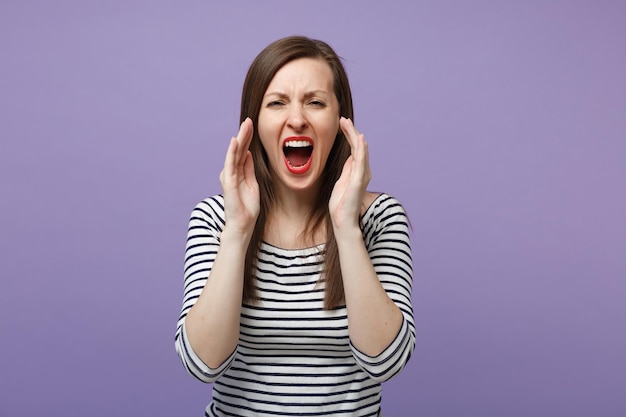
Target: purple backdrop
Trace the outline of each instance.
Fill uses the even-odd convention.
[[[356,124],[369,140],[374,177],[370,188],[391,193],[404,203],[413,222],[417,348],[407,370],[384,386],[384,416],[474,417],[505,416],[626,416],[626,94],[626,5],[617,1],[484,2],[446,1],[365,3],[361,1],[292,2],[126,1],[5,1],[0,2],[0,335],[0,417],[55,416],[201,416],[211,388],[188,377],[174,352],[173,339],[182,293],[182,264],[187,218],[196,201],[219,191],[218,176],[229,137],[236,132],[241,83],[251,59],[269,42],[291,33],[326,39],[345,58],[355,96]]]

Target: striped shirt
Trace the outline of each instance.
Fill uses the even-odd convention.
[[[193,209],[189,225],[185,258],[183,303],[175,338],[176,350],[186,369],[194,377],[213,386],[213,400],[206,408],[205,416],[333,416],[344,417],[381,415],[381,383],[396,375],[407,363],[415,345],[415,332],[411,300],[412,266],[407,216],[399,201],[386,194],[380,194],[363,215],[363,233],[368,253],[383,287],[402,312],[403,322],[395,339],[379,356],[371,357],[361,352],[351,344],[348,334],[348,320],[345,306],[330,310],[323,310],[324,286],[320,279],[323,263],[323,245],[304,249],[286,250],[263,242],[258,258],[256,283],[260,300],[256,305],[242,305],[239,342],[235,351],[217,368],[208,367],[194,352],[188,340],[185,328],[185,317],[203,289],[219,247],[220,234],[224,226],[223,197],[218,195],[204,200]]]

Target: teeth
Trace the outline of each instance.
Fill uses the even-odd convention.
[[[295,140],[291,141],[285,142],[284,147],[299,148],[307,147],[312,146],[310,142],[301,140]]]

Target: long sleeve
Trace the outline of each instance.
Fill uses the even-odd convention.
[[[411,300],[412,278],[412,259],[411,255],[408,218],[403,208],[395,198],[385,194],[381,194],[365,214],[363,219],[365,243],[372,263],[382,285],[388,295],[401,311],[403,316],[402,324],[396,337],[384,351],[375,357],[368,356],[351,345],[352,352],[359,366],[372,378],[379,382],[383,382],[391,378],[403,369],[412,354],[415,344],[415,327]]]
[[[211,368],[200,359],[193,350],[188,340],[185,327],[185,321],[187,314],[199,297],[211,272],[212,266],[219,248],[219,238],[224,226],[224,219],[223,198],[219,195],[201,201],[193,210],[190,217],[187,238],[184,263],[184,289],[182,309],[177,324],[175,339],[175,348],[186,370],[194,377],[201,381],[209,383],[213,382],[227,370],[235,355],[235,351],[218,368]]]

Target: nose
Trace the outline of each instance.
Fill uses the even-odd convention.
[[[307,121],[303,110],[300,106],[294,105],[296,106],[292,106],[289,113],[287,122],[290,127],[295,130],[303,130],[307,125]]]

